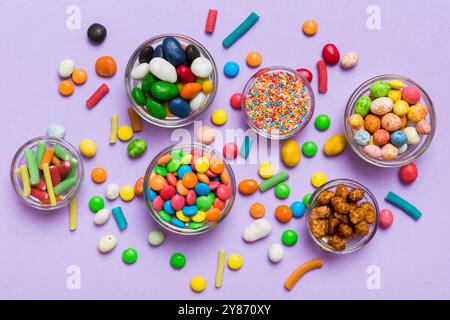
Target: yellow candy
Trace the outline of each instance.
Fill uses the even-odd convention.
[[[406,101],[402,100],[398,100],[394,105],[393,108],[393,112],[400,117],[401,117],[408,114],[410,108],[408,103]]]
[[[204,211],[200,211],[200,210],[193,216],[191,217],[192,221],[197,222],[203,222],[206,218],[206,213]]]
[[[133,131],[131,127],[125,125],[120,127],[119,126],[118,133],[118,138],[122,141],[126,141],[130,140],[133,136]]]
[[[263,162],[259,167],[258,172],[261,178],[266,179],[267,179],[273,176],[275,170],[273,166],[268,162]]]
[[[233,254],[228,257],[228,262],[227,260],[228,267],[232,270],[239,270],[242,266],[243,264],[243,260],[241,256],[237,254]]]
[[[317,188],[321,186],[327,182],[327,176],[322,172],[317,172],[313,174],[311,180],[312,185]]]
[[[206,286],[206,281],[203,277],[199,276],[196,276],[191,279],[190,284],[191,289],[195,292],[201,292],[205,290]]]
[[[389,86],[393,89],[401,89],[404,85],[402,81],[398,80],[392,80],[388,82]]]
[[[208,171],[209,167],[209,161],[207,158],[203,157],[199,157],[195,162],[195,168],[198,173],[205,173]]]
[[[227,120],[227,114],[224,110],[220,109],[214,111],[211,117],[212,122],[216,125],[224,125]]]
[[[95,142],[89,139],[83,139],[80,143],[80,151],[82,155],[88,158],[95,156],[96,152],[96,146]]]
[[[398,90],[389,90],[388,94],[388,98],[390,98],[394,103],[400,100],[401,98],[401,91],[397,89]]]
[[[183,164],[190,164],[192,160],[193,156],[192,154],[186,154],[186,155],[182,157],[181,162]]]
[[[212,92],[213,92],[214,86],[213,88],[213,83],[209,80],[207,80],[202,83],[202,90],[204,94],[208,94]]]
[[[293,167],[297,165],[299,163],[301,155],[300,148],[298,144],[295,140],[291,139],[284,143],[281,149],[281,158],[284,164],[289,167]]]
[[[412,121],[417,122],[425,118],[428,112],[428,108],[424,105],[419,103],[410,107],[409,111],[407,115],[408,119]]]
[[[204,82],[209,80],[209,78],[201,78],[197,77],[196,80],[197,83],[203,84]]]
[[[326,141],[323,148],[324,154],[327,156],[334,156],[339,154],[343,152],[346,146],[347,142],[347,141],[344,134],[335,134]]]
[[[354,114],[350,116],[349,121],[350,126],[354,129],[358,129],[362,128],[363,124],[364,124],[364,120],[362,116],[358,114]]]
[[[121,187],[119,191],[120,198],[124,201],[132,201],[135,196],[134,187],[130,185],[125,185]]]
[[[176,217],[183,222],[188,222],[192,219],[189,217],[184,215],[183,211],[179,210],[180,211],[176,211]]]
[[[174,117],[173,113],[170,110],[168,101],[165,101],[164,104],[167,114],[168,117]]]

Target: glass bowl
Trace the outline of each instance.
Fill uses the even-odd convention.
[[[308,203],[305,214],[307,226],[310,235],[314,242],[324,251],[335,254],[348,254],[359,250],[366,246],[372,239],[377,232],[379,221],[379,207],[375,197],[365,186],[353,180],[347,179],[335,179],[326,183],[317,189],[312,195]],[[364,198],[357,202],[368,202],[372,204],[375,209],[375,222],[369,226],[369,231],[367,235],[363,236],[355,235],[351,238],[346,240],[346,248],[341,251],[337,250],[327,243],[326,238],[317,239],[312,233],[310,222],[312,210],[317,205],[316,201],[318,196],[324,191],[330,190],[335,192],[336,187],[340,184],[344,184],[349,190],[353,188],[360,188],[364,190]]]
[[[264,68],[255,73],[248,81],[245,86],[242,95],[242,105],[241,107],[244,119],[249,126],[251,128],[260,135],[266,138],[278,140],[287,139],[293,137],[306,127],[313,116],[315,103],[315,99],[313,91],[309,83],[304,76],[293,69],[281,66],[272,66],[270,67]],[[300,85],[303,86],[304,93],[308,99],[308,109],[301,116],[301,120],[294,126],[285,132],[278,130],[269,131],[255,124],[252,120],[249,114],[249,109],[247,106],[247,101],[251,98],[247,96],[255,90],[255,92],[259,92],[259,88],[255,89],[257,84],[256,82],[259,78],[269,74],[280,73],[278,72],[283,72],[296,78],[301,81]],[[270,94],[272,96],[276,96],[276,90],[272,90]]]
[[[353,93],[348,101],[344,115],[344,123],[346,138],[354,152],[361,158],[367,162],[380,167],[397,167],[402,166],[413,161],[425,152],[425,151],[431,143],[436,129],[436,116],[434,107],[430,97],[424,89],[418,84],[412,80],[403,76],[390,74],[373,77],[361,84]],[[428,112],[426,119],[431,123],[431,131],[426,135],[422,135],[420,142],[416,145],[408,145],[407,149],[405,152],[398,154],[396,158],[392,160],[386,160],[382,158],[374,158],[367,155],[364,151],[363,147],[360,146],[354,141],[353,136],[355,131],[350,125],[348,119],[354,112],[354,107],[357,100],[364,95],[368,96],[371,84],[376,81],[389,81],[392,80],[400,80],[406,85],[412,85],[418,88],[421,94],[421,100],[418,102],[427,106]]]
[[[183,144],[175,144],[164,149],[159,153],[157,154],[148,167],[145,174],[143,187],[145,191],[144,194],[144,199],[152,217],[163,227],[168,230],[175,233],[185,235],[196,235],[205,233],[217,227],[228,215],[233,205],[236,193],[236,183],[234,174],[231,167],[221,155],[219,152],[205,145],[197,143],[185,143]],[[175,150],[182,150],[185,155],[190,154],[193,149],[201,150],[205,154],[211,154],[212,158],[217,158],[223,161],[225,165],[224,171],[228,173],[229,179],[229,186],[231,190],[231,197],[227,200],[226,205],[222,211],[221,217],[217,221],[211,222],[205,222],[201,227],[193,228],[189,228],[187,222],[185,228],[178,227],[174,225],[169,221],[164,220],[158,212],[153,207],[149,196],[150,186],[150,179],[159,159],[163,156],[170,154]]]
[[[150,123],[161,127],[174,128],[185,126],[193,122],[200,117],[211,105],[217,93],[218,81],[218,74],[215,62],[208,50],[199,42],[187,36],[178,34],[161,34],[147,40],[137,47],[128,61],[125,73],[125,87],[129,98],[135,111],[139,114],[141,118]],[[190,44],[195,45],[199,50],[201,55],[209,60],[213,66],[213,70],[208,79],[213,83],[213,91],[208,95],[202,107],[190,113],[188,117],[184,118],[180,118],[175,116],[169,116],[164,119],[159,119],[152,116],[148,113],[145,108],[137,105],[132,96],[132,89],[139,83],[131,77],[131,71],[139,62],[139,53],[141,49],[149,45],[150,45],[154,48],[162,43],[162,41],[167,37],[172,37],[178,40],[182,46],[186,46]]]
[[[66,205],[73,198],[77,195],[82,185],[84,174],[84,169],[80,154],[71,143],[65,140],[53,137],[45,136],[41,136],[31,139],[22,145],[15,154],[12,160],[10,168],[10,176],[11,182],[16,193],[26,205],[39,210],[53,210],[58,209]],[[19,174],[18,173],[18,168],[22,165],[26,165],[26,162],[24,153],[26,149],[31,149],[35,152],[37,148],[37,144],[42,141],[48,146],[46,147],[56,144],[61,146],[68,151],[72,155],[66,160],[75,161],[78,163],[76,170],[77,182],[70,190],[62,194],[62,198],[58,200],[55,206],[52,206],[48,203],[44,203],[32,196],[25,196],[23,193],[23,185]]]

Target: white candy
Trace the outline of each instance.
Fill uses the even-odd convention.
[[[355,52],[349,52],[345,54],[344,54],[340,61],[340,64],[342,68],[347,69],[354,67],[359,61],[359,54]]]
[[[154,230],[150,232],[148,236],[148,241],[150,245],[154,246],[158,246],[162,244],[164,242],[165,238],[164,233],[158,230]]]
[[[119,195],[119,191],[120,189],[118,185],[116,184],[108,184],[106,188],[106,198],[110,200],[115,200]]]
[[[206,95],[202,92],[199,92],[189,103],[190,108],[194,111],[200,109],[203,105],[206,99]]]
[[[283,247],[279,244],[273,244],[270,248],[268,254],[270,261],[274,263],[278,263],[283,259],[284,255],[284,251]]]
[[[55,137],[58,138],[63,139],[65,135],[65,129],[62,125],[56,124],[52,124],[47,130],[47,135],[51,137]]]
[[[100,240],[98,244],[98,250],[102,253],[107,253],[111,251],[116,247],[117,243],[117,239],[114,235],[110,234],[106,234],[108,235],[104,235]]]
[[[103,208],[96,213],[94,217],[94,223],[97,225],[101,225],[105,224],[108,220],[110,216],[110,210],[105,208]]]
[[[417,131],[415,127],[407,127],[403,129],[403,131],[407,136],[408,138],[407,143],[413,145],[415,145],[419,143],[421,139],[421,138]]]
[[[405,144],[404,145],[398,148],[398,154],[401,154],[407,151],[408,146],[409,145]]]
[[[264,238],[268,236],[272,230],[272,226],[270,222],[268,220],[264,219],[258,219],[246,227],[243,233],[243,239],[248,242],[253,242]]]
[[[206,78],[207,77],[212,73],[213,69],[211,62],[207,59],[203,57],[199,57],[195,59],[194,60],[191,65],[191,69],[192,73],[198,77],[202,78]]]
[[[69,59],[65,59],[60,63],[58,71],[59,75],[63,78],[67,78],[71,76],[75,68],[75,65],[73,60]]]
[[[394,103],[393,102],[390,98],[385,97],[381,97],[372,101],[370,106],[370,110],[373,114],[378,115],[383,115],[389,113],[393,108]]]
[[[148,63],[141,63],[133,68],[131,72],[131,77],[136,80],[142,80],[150,71],[150,67]]]
[[[172,64],[162,58],[156,57],[150,61],[149,65],[149,69],[152,74],[159,79],[167,82],[174,83],[177,81],[177,75],[175,67]]]

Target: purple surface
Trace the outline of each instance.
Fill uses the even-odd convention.
[[[449,214],[446,203],[449,153],[448,138],[449,116],[447,75],[450,70],[447,13],[450,9],[449,1],[433,1],[433,5],[420,1],[376,1],[381,10],[381,30],[369,30],[366,26],[367,8],[374,1],[278,1],[276,5],[273,1],[170,1],[165,8],[148,1],[78,1],[81,11],[81,30],[66,29],[66,9],[73,1],[0,1],[0,30],[2,75],[0,79],[2,154],[0,161],[2,183],[0,225],[0,298],[132,299],[202,299],[235,298],[239,299],[386,298],[450,298]],[[123,76],[125,65],[134,48],[151,36],[168,32],[182,33],[196,38],[210,50],[220,71],[226,61],[237,61],[242,68],[238,77],[231,80],[220,74],[219,90],[214,103],[203,119],[207,123],[213,109],[222,108],[228,111],[229,121],[221,129],[246,128],[239,112],[230,109],[228,101],[232,93],[240,91],[254,71],[245,65],[245,56],[251,49],[262,53],[264,66],[277,65],[310,68],[316,76],[314,65],[325,43],[333,41],[342,52],[353,50],[360,52],[361,60],[356,69],[346,72],[337,66],[329,69],[329,92],[325,95],[317,94],[316,114],[327,113],[332,117],[332,127],[326,132],[317,132],[311,123],[296,139],[299,143],[311,139],[322,145],[329,136],[343,130],[342,115],[348,98],[357,85],[372,76],[388,73],[398,73],[414,79],[424,87],[433,99],[439,120],[436,136],[428,151],[416,162],[420,172],[418,180],[411,186],[402,186],[397,176],[398,170],[377,168],[364,163],[348,149],[340,157],[329,159],[320,154],[312,159],[302,158],[300,165],[290,170],[292,193],[287,203],[299,199],[312,190],[309,180],[314,171],[325,171],[330,178],[346,177],[358,180],[373,191],[382,207],[391,207],[383,200],[389,189],[413,201],[424,215],[417,223],[401,211],[394,210],[395,224],[388,230],[380,230],[372,242],[360,252],[347,256],[333,256],[322,253],[312,242],[307,233],[304,219],[294,220],[284,226],[274,220],[273,209],[280,203],[271,192],[246,198],[239,195],[230,216],[211,234],[188,238],[168,234],[162,247],[152,248],[147,243],[147,232],[157,227],[139,198],[128,204],[117,200],[107,206],[122,206],[129,222],[128,230],[120,233],[112,218],[105,226],[97,227],[87,206],[88,198],[95,194],[103,195],[106,184],[94,185],[89,178],[90,169],[103,165],[108,171],[108,182],[133,184],[144,172],[152,157],[171,142],[171,130],[146,125],[143,132],[135,135],[149,140],[149,149],[143,158],[132,160],[127,157],[125,143],[108,144],[110,116],[118,113],[121,125],[128,122],[127,108],[130,104],[124,91]],[[90,138],[97,142],[98,152],[94,159],[84,161],[87,176],[78,199],[79,219],[77,232],[68,230],[68,208],[51,215],[40,215],[22,204],[9,184],[9,165],[15,151],[25,140],[45,133],[47,127],[54,122],[65,125],[68,140],[77,146],[81,139]],[[252,220],[248,213],[249,205],[256,200],[264,202],[274,229],[268,238],[253,244],[243,243],[241,232]],[[88,81],[69,98],[59,97],[57,67],[63,58],[71,58],[90,73]],[[220,248],[243,255],[244,267],[234,273],[226,267],[223,287],[219,290],[214,288],[217,253]],[[299,244],[285,250],[285,259],[278,265],[273,265],[266,259],[269,246],[280,241],[281,231],[288,227],[300,232]],[[283,287],[284,280],[294,268],[312,258],[324,258],[324,267],[309,274],[289,293]],[[257,12],[261,18],[252,30],[227,51],[222,46],[222,39],[252,11]],[[118,74],[112,79],[101,79],[94,73],[94,62],[100,55],[113,55],[118,62]],[[94,46],[87,41],[85,31],[92,22],[101,22],[108,27],[108,37],[102,45]],[[91,112],[85,106],[85,99],[104,81],[110,86],[112,92]],[[117,248],[107,256],[97,252],[97,242],[105,233],[114,233],[120,239]],[[75,264],[81,269],[81,290],[68,290],[66,268]],[[381,273],[381,290],[368,290],[366,269],[372,265],[379,266]],[[257,165],[234,164],[236,179],[257,178]],[[196,275],[203,275],[209,283],[206,291],[198,296],[189,290],[189,279]],[[204,25],[209,7],[219,9],[215,33],[211,36],[204,34]],[[315,37],[307,38],[301,33],[301,23],[308,18],[317,19],[320,31]],[[184,252],[189,261],[181,272],[169,267],[169,256],[176,251]],[[132,246],[140,253],[136,265],[127,266],[121,262],[122,249]],[[214,145],[221,149],[222,141]]]

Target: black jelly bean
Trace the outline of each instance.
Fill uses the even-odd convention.
[[[191,65],[192,61],[199,57],[200,57],[200,53],[199,49],[195,46],[191,44],[187,46],[185,50],[186,58],[188,65]]]
[[[140,52],[139,53],[139,62],[142,63],[147,63],[152,59],[154,51],[154,48],[151,46],[147,46],[143,48],[142,48]]]
[[[87,33],[89,39],[94,42],[99,43],[103,42],[106,37],[107,33],[107,32],[106,28],[102,25],[98,23],[94,23],[88,28]]]

